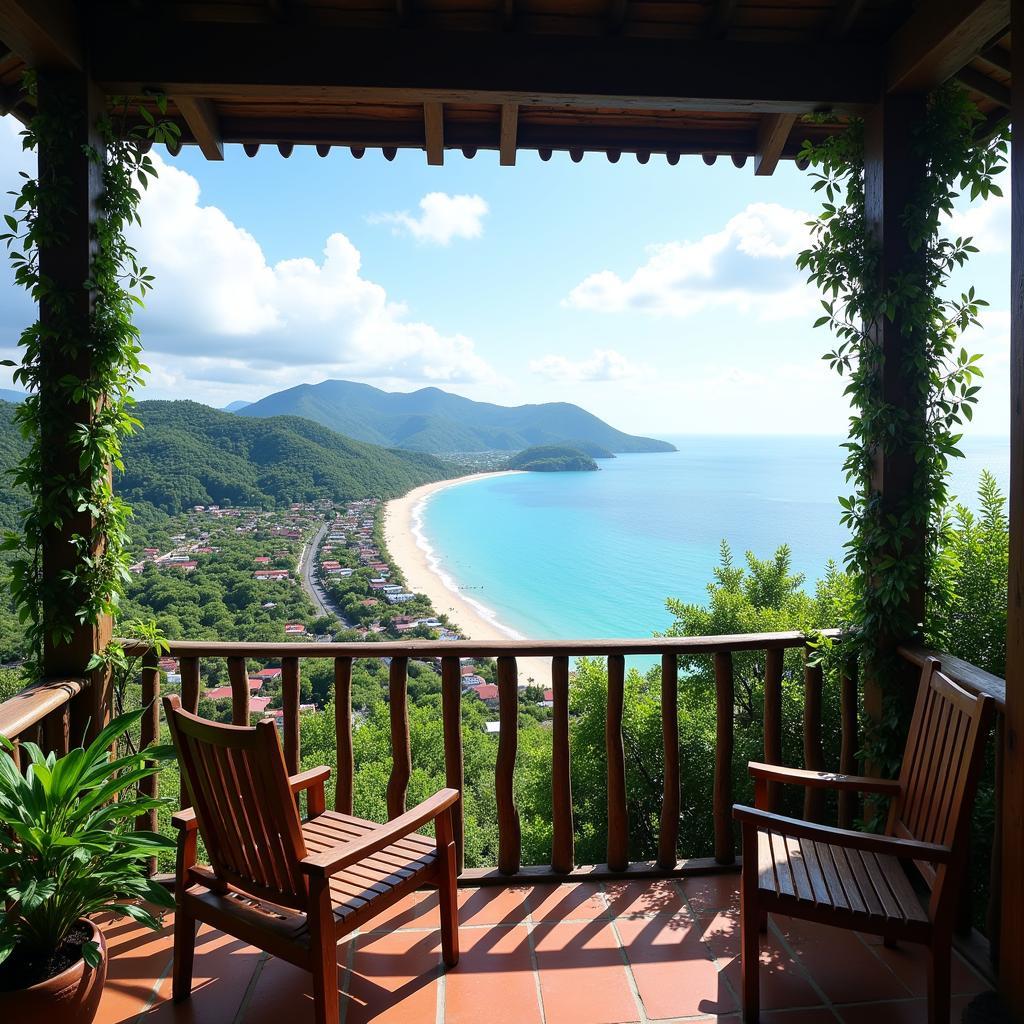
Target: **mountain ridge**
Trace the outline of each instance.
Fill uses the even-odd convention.
[[[433,386],[410,392],[388,392],[362,383],[328,379],[317,384],[302,384],[267,396],[237,411],[239,417],[262,418],[277,415],[292,415],[310,419],[358,441],[407,450],[441,454],[493,451],[515,451],[544,444],[590,443],[613,452],[664,452],[677,450],[668,442],[621,432],[580,407],[566,402],[505,406],[471,400]]]

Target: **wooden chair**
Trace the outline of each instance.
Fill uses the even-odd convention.
[[[942,673],[935,658],[925,663],[898,781],[814,772],[751,762],[757,809],[737,805],[733,813],[742,824],[741,932],[743,1021],[755,1024],[759,1011],[759,934],[767,929],[767,914],[775,913],[881,935],[888,946],[902,939],[928,946],[928,1024],[949,1024],[951,943],[958,893],[965,880],[971,810],[993,712],[992,697],[971,695]],[[764,809],[773,782],[881,794],[892,799],[884,836],[823,826],[771,813]]]
[[[451,810],[460,798],[457,790],[445,789],[385,825],[325,810],[324,784],[331,770],[323,766],[288,778],[275,725],[267,720],[249,728],[215,724],[182,710],[177,696],[167,696],[163,703],[192,806],[172,817],[179,832],[176,867],[173,996],[176,1002],[190,997],[196,928],[201,921],[312,972],[316,1024],[338,1024],[339,999],[336,945],[341,937],[424,884],[436,885],[440,894],[442,957],[451,968],[459,961],[455,851]],[[196,863],[197,831],[204,841],[211,865]],[[309,817],[301,821],[296,801],[306,791]],[[435,824],[436,841],[415,831],[432,820]]]

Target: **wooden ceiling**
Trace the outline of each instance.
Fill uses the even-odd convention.
[[[314,145],[323,156],[339,145],[360,157],[367,148],[424,150],[429,164],[440,164],[451,151],[498,150],[502,164],[514,164],[517,150],[565,151],[577,162],[588,152],[603,152],[613,161],[628,153],[643,162],[661,153],[673,164],[683,156],[728,157],[741,167],[750,157],[756,174],[771,174],[780,159],[793,158],[806,138],[819,138],[891,92],[926,90],[956,75],[995,127],[1008,113],[1010,73],[1009,0],[580,0],[0,0],[0,111],[28,117],[32,105],[18,87],[25,67],[86,69],[105,95],[138,95],[151,88],[165,92],[186,144],[198,144],[209,159],[222,159],[224,144],[242,143],[251,156],[261,145],[276,145],[286,157],[295,145]]]

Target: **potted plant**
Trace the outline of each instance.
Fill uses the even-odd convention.
[[[144,874],[144,859],[174,846],[172,841],[152,832],[134,830],[135,818],[144,811],[163,805],[165,800],[139,797],[138,781],[159,771],[159,762],[173,755],[173,748],[157,747],[117,756],[110,751],[141,720],[143,709],[117,717],[86,747],[78,747],[60,759],[25,741],[20,744],[22,761],[29,759],[23,775],[10,757],[0,751],[0,935],[0,1020],[90,1024],[96,1012],[106,975],[106,951],[102,934],[89,917],[102,912],[129,917],[155,930],[161,925],[141,901],[160,907],[174,906],[169,892]],[[9,739],[0,737],[8,754],[14,751]]]

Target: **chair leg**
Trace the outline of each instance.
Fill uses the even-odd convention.
[[[311,970],[313,981],[314,1013],[315,1024],[339,1024],[340,1004],[338,983],[337,946],[328,878],[310,881],[310,905],[309,924],[312,943],[311,954]]]
[[[187,914],[180,904],[176,907],[174,926],[172,981],[172,997],[174,1002],[180,1002],[191,997],[194,954],[197,926],[196,919]]]
[[[759,918],[759,932],[762,934],[766,934],[768,930],[769,918],[767,911],[761,911]]]
[[[946,941],[935,942],[929,949],[927,971],[927,991],[928,999],[927,1016],[928,1024],[949,1024],[951,1009],[951,940],[947,937]]]
[[[743,1024],[758,1024],[759,1016],[759,961],[760,927],[762,920],[767,920],[767,914],[758,908],[744,887],[741,891],[741,912],[740,917],[741,937],[742,1003],[742,1016]]]
[[[453,842],[449,842],[445,848],[440,869],[440,877],[438,882],[442,957],[447,968],[456,967],[460,957],[456,871],[456,850]]]

